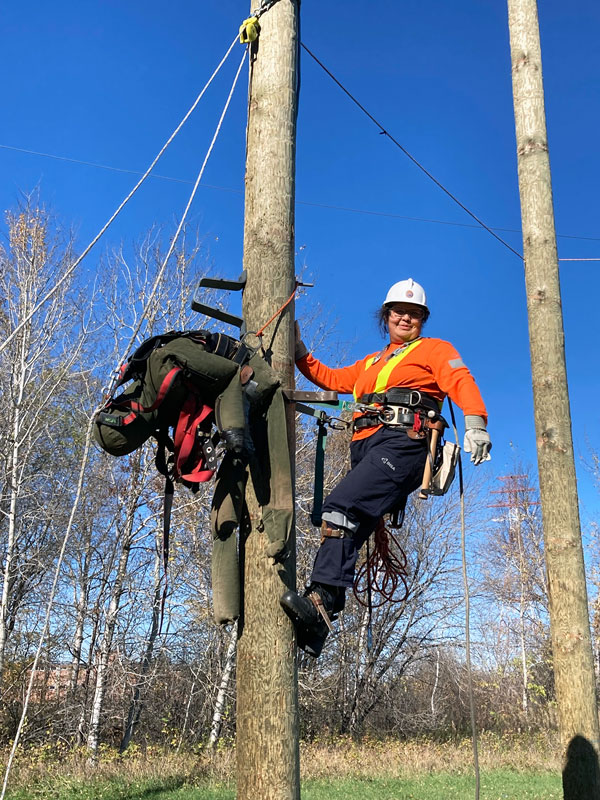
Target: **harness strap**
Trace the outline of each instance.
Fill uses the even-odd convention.
[[[230,350],[230,346],[231,338],[222,334],[217,332],[216,337],[216,341],[213,342],[214,346],[213,353],[214,354],[227,358],[229,354]]]
[[[165,480],[165,484],[163,506],[163,525],[162,548],[162,555],[164,582],[163,590],[161,595],[160,610],[159,629],[158,633],[161,635],[164,618],[164,613],[168,591],[168,571],[169,549],[169,542],[171,515],[174,495],[174,484],[170,477],[166,475]]]
[[[131,401],[127,403],[132,410],[141,413],[148,413],[157,409],[162,403],[166,397],[169,391],[172,387],[177,376],[182,371],[181,367],[174,366],[165,377],[162,382],[153,404],[149,407],[145,407],[135,401]]]
[[[131,399],[124,399],[116,398],[110,400],[106,407],[113,407],[117,409],[129,408],[132,412],[124,417],[119,417],[110,413],[102,412],[98,415],[99,420],[104,424],[113,427],[123,427],[135,421],[139,413],[149,413],[157,409],[164,401],[168,393],[172,387],[178,375],[182,370],[179,366],[175,366],[169,372],[162,381],[153,404],[147,407],[142,405]]]
[[[314,591],[307,596],[311,600],[317,611],[322,617],[328,628],[331,633],[334,630],[329,615],[326,610],[322,599],[319,593]]]
[[[214,470],[206,470],[202,457],[192,471],[184,474],[185,465],[196,443],[196,436],[198,428],[207,417],[212,413],[212,409],[207,405],[198,403],[194,394],[190,393],[186,399],[179,416],[174,435],[174,454],[173,477],[196,483],[208,481],[214,475]]]
[[[327,521],[323,521],[320,526],[321,528],[321,544],[323,544],[326,538],[339,538],[337,539],[351,538],[352,534],[347,530],[340,528],[331,527]]]
[[[411,412],[409,413],[400,415],[393,424],[388,423],[378,415],[367,414],[358,418],[353,421],[353,431],[383,425],[390,425],[394,428],[402,428],[409,429],[414,427],[416,419],[421,417],[417,414]]]
[[[440,410],[440,402],[430,395],[424,392],[417,390],[409,390],[393,387],[383,392],[375,392],[362,395],[358,402],[368,405],[375,403],[382,405],[396,405],[407,406],[413,408],[421,407],[427,410],[435,410],[438,414]]]
[[[313,507],[311,513],[311,522],[313,526],[317,527],[321,526],[322,519],[321,518],[323,498],[324,471],[325,453],[327,442],[327,428],[324,419],[318,419],[318,430],[315,455],[314,480],[313,489]]]

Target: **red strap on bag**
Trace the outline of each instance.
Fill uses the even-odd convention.
[[[204,459],[201,453],[196,464],[190,472],[184,472],[188,460],[197,444],[197,430],[202,423],[213,412],[210,407],[202,403],[194,393],[190,392],[185,401],[174,432],[174,455],[173,476],[175,480],[180,479],[195,483],[204,482],[210,480],[214,474],[214,470],[204,470]]]
[[[118,410],[129,408],[132,413],[123,418],[120,423],[121,427],[127,425],[134,421],[139,413],[148,413],[154,411],[161,405],[172,386],[176,378],[181,371],[181,367],[173,367],[164,378],[158,391],[154,402],[150,407],[145,407],[133,400],[127,399],[119,401],[118,399],[110,398],[104,408],[108,409],[115,408]]]
[[[204,456],[198,444],[197,430],[212,412],[212,408],[202,403],[193,385],[188,384],[188,392],[174,430],[174,443],[172,479],[196,483],[209,481],[213,477],[215,470],[204,469]],[[115,408],[129,408],[131,412],[119,423],[124,426],[133,422],[140,413],[148,413],[157,409],[162,403],[182,370],[180,366],[175,366],[168,373],[163,380],[152,405],[147,407],[133,400],[127,400],[120,402],[110,401]],[[196,463],[192,462],[196,456]],[[192,464],[187,463],[191,460]]]
[[[162,382],[153,404],[149,407],[145,407],[134,401],[128,401],[126,405],[130,407],[132,411],[135,411],[139,413],[148,413],[153,411],[161,405],[174,382],[177,376],[181,371],[181,367],[176,366],[171,369]]]

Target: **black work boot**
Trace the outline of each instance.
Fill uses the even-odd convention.
[[[344,608],[345,600],[345,587],[333,586],[312,582],[302,597],[290,589],[280,598],[280,604],[291,619],[296,629],[298,646],[307,653],[315,658],[319,656],[329,632],[333,630],[331,622],[337,618],[337,614]]]

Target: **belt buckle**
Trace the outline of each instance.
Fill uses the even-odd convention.
[[[407,424],[399,421],[399,417],[409,413],[413,413],[410,409],[399,405],[388,405],[381,408],[378,415],[381,422],[388,426],[402,425],[404,428]]]
[[[382,406],[378,413],[378,417],[381,422],[387,425],[395,424],[397,417],[397,406]]]
[[[420,405],[422,402],[422,395],[420,391],[416,390],[412,390],[409,395],[409,405],[412,407]]]
[[[241,336],[236,349],[231,358],[232,361],[241,365],[252,358],[260,349],[262,347],[260,340],[253,331],[248,331]],[[248,344],[248,338],[254,335],[258,340],[253,344]]]

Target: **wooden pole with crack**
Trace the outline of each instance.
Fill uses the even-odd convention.
[[[294,229],[295,161],[299,34],[299,1],[279,0],[260,16],[260,35],[250,46],[250,71],[245,192],[244,265],[247,275],[244,297],[244,317],[249,331],[256,331],[284,304],[295,288]],[[249,482],[247,497],[250,518],[242,532],[243,612],[239,627],[237,671],[237,800],[300,800],[296,647],[293,627],[278,603],[286,587],[295,587],[295,541],[290,542],[289,555],[282,564],[266,557],[266,538],[260,523],[260,511]],[[292,301],[262,337],[267,360],[278,375],[284,389],[294,389],[294,305]],[[295,444],[294,407],[287,405],[287,431],[293,471]]]

